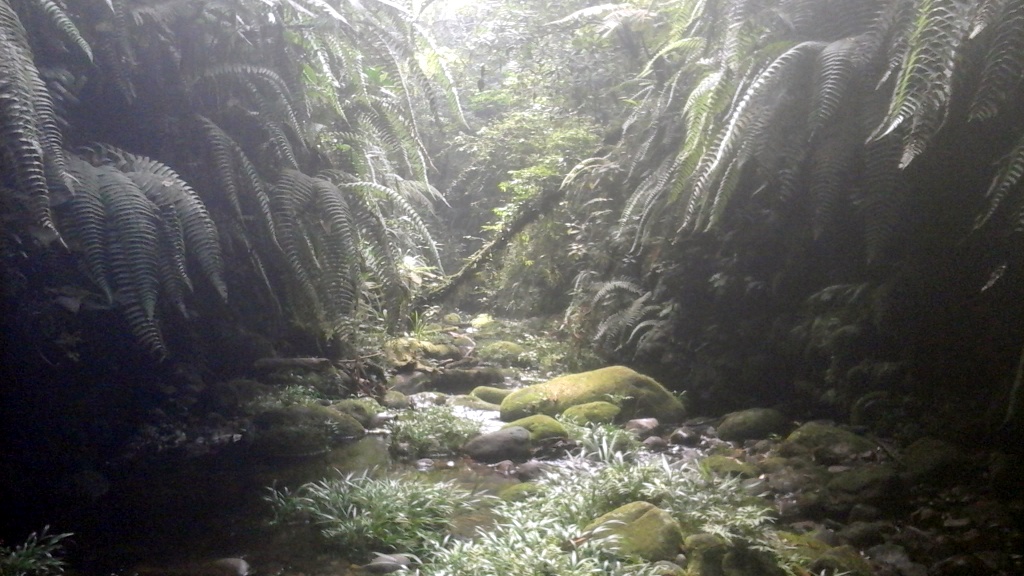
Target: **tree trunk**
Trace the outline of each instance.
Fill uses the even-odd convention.
[[[494,256],[502,250],[528,225],[549,213],[564,197],[567,190],[560,186],[544,190],[537,198],[524,204],[512,220],[506,223],[493,239],[468,258],[462,268],[456,273],[446,277],[442,283],[419,295],[413,303],[413,310],[419,310],[442,301],[449,297],[459,288],[475,277]]]

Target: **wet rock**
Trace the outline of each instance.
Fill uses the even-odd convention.
[[[535,480],[543,476],[550,467],[550,465],[539,460],[534,459],[523,463],[517,467],[515,472],[517,478],[525,482]]]
[[[614,422],[621,411],[619,407],[609,402],[603,401],[595,401],[568,407],[562,414],[563,417],[579,424],[609,424]]]
[[[731,477],[752,478],[757,476],[759,472],[755,466],[742,462],[735,458],[719,455],[714,455],[701,460],[701,463],[716,475],[724,477]]]
[[[883,543],[888,535],[895,532],[895,527],[890,523],[878,521],[872,522],[857,521],[851,523],[840,530],[837,535],[841,540],[854,546],[861,548],[865,548]]]
[[[684,426],[679,428],[678,428],[671,433],[668,440],[671,444],[689,447],[696,447],[701,443],[702,437],[700,432],[691,427]]]
[[[394,339],[385,343],[383,347],[385,356],[389,365],[396,367],[404,366],[423,358],[428,358],[438,360],[455,360],[461,358],[462,354],[457,346],[447,343],[443,344],[408,337]]]
[[[250,572],[250,566],[247,561],[241,558],[220,558],[209,563],[210,566],[222,572],[224,576],[247,576]]]
[[[648,502],[639,501],[624,505],[598,518],[584,528],[587,534],[600,529],[598,538],[608,535],[615,536],[614,545],[616,554],[629,558],[641,558],[648,561],[673,560],[679,552],[683,539],[683,534],[679,525],[669,513]]]
[[[905,469],[902,475],[908,484],[918,484],[924,482],[934,485],[946,484],[957,480],[972,472],[966,455],[957,447],[947,442],[931,437],[924,437],[914,442],[903,451],[902,459]]]
[[[848,520],[851,522],[856,522],[860,521],[864,522],[868,522],[876,520],[882,517],[882,513],[880,509],[872,505],[861,503],[854,504],[849,513]]]
[[[896,472],[889,465],[867,465],[858,467],[837,474],[827,483],[828,507],[845,516],[851,510],[854,504],[863,503],[892,507],[902,495],[902,485]]]
[[[402,571],[408,571],[413,565],[415,557],[411,555],[394,553],[390,554],[383,554],[375,553],[375,558],[365,565],[355,567],[356,569],[368,574],[387,574]]]
[[[646,447],[648,450],[655,451],[659,451],[667,449],[669,447],[667,440],[659,436],[650,436],[642,441],[642,445]]]
[[[959,554],[944,559],[932,565],[928,571],[929,576],[975,576],[991,573],[991,569],[982,559],[975,555],[969,554]]]
[[[524,367],[529,366],[530,359],[525,348],[519,344],[510,341],[502,340],[498,340],[483,345],[478,348],[476,352],[478,358],[482,361],[505,366],[509,366]]]
[[[653,563],[653,567],[657,576],[687,576],[686,570],[679,563],[664,560]]]
[[[794,456],[804,454],[811,455],[817,462],[827,465],[842,463],[861,453],[872,451],[876,448],[875,443],[852,432],[838,427],[818,422],[808,422],[794,431],[784,440],[779,449],[780,454],[784,456]]]
[[[476,410],[496,412],[500,410],[500,406],[483,400],[475,396],[469,395],[458,395],[450,398],[448,404],[452,406],[460,406]]]
[[[895,568],[901,576],[928,576],[929,571],[925,566],[912,562],[903,547],[895,544],[881,544],[869,548],[866,552],[867,556],[876,562]]]
[[[521,427],[527,429],[530,433],[530,441],[536,443],[553,438],[567,438],[568,434],[563,425],[553,418],[542,414],[539,414],[519,419],[505,425],[504,428],[515,427]]]
[[[414,372],[402,374],[397,374],[389,380],[388,385],[389,389],[395,392],[405,395],[411,395],[423,392],[431,377],[427,373],[420,371],[414,371]]]
[[[502,403],[501,418],[507,422],[533,414],[546,414],[552,416],[559,414],[571,406],[602,400],[614,402],[622,411],[619,417],[654,417],[666,422],[678,422],[685,416],[685,409],[679,399],[670,393],[655,380],[622,366],[612,366],[589,372],[567,375],[539,384],[532,385],[513,392]]]
[[[787,426],[787,420],[781,412],[768,408],[754,408],[727,414],[717,429],[719,438],[728,441],[738,441],[763,439],[773,434],[782,434]]]
[[[471,391],[470,395],[492,404],[500,405],[504,398],[510,394],[512,390],[502,388],[498,388],[490,386],[478,386]]]
[[[630,420],[623,425],[624,430],[631,432],[641,439],[646,438],[656,433],[659,426],[659,421],[655,418],[640,418]]]
[[[524,461],[529,458],[531,445],[530,438],[530,431],[520,426],[513,426],[478,436],[470,440],[463,448],[463,452],[475,460],[488,463],[495,463],[503,460]]]
[[[477,387],[499,383],[504,380],[504,375],[500,369],[487,367],[466,369],[452,369],[434,374],[426,385],[428,389],[449,394],[467,394]]]

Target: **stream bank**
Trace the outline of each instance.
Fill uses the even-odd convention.
[[[593,367],[532,325],[448,316],[442,325],[386,345],[387,392],[375,399],[351,397],[345,375],[331,369],[301,369],[211,386],[202,397],[210,411],[186,425],[149,426],[123,460],[83,475],[65,489],[84,498],[65,518],[78,534],[70,544],[74,570],[83,574],[218,575],[217,558],[243,558],[254,573],[341,576],[383,569],[374,554],[412,553],[417,561],[410,566],[424,574],[685,574],[691,576],[801,574],[889,574],[901,576],[1024,573],[1019,456],[994,452],[974,453],[934,436],[907,440],[875,437],[871,431],[762,408],[711,416],[688,414],[671,393],[646,402],[637,388],[599,389],[596,397],[568,397],[580,384],[551,388],[551,379]],[[395,540],[379,536],[384,526],[412,524],[420,517],[423,529]],[[354,535],[342,517],[351,508],[354,520],[380,514],[380,523]],[[426,513],[431,493],[434,500],[463,503],[435,518]],[[545,387],[548,392],[516,406],[507,400]],[[415,496],[422,498],[388,513],[383,503]],[[338,495],[366,492],[368,501],[338,503]],[[634,384],[648,380],[623,368],[612,370]],[[479,434],[504,438],[495,446],[480,448]],[[616,529],[619,525],[637,525],[636,534]]]

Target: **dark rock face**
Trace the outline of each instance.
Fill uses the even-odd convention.
[[[530,457],[530,431],[520,426],[513,426],[478,436],[470,440],[463,448],[463,452],[475,460],[487,463],[496,463],[504,460],[525,461]]]

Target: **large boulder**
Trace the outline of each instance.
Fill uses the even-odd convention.
[[[512,421],[534,414],[559,415],[569,407],[596,401],[609,401],[620,408],[619,420],[625,420],[638,417],[654,417],[663,422],[678,422],[685,417],[685,408],[678,398],[653,379],[624,366],[612,366],[588,372],[567,375],[517,390],[503,400],[501,406],[501,420]]]
[[[784,415],[776,410],[768,408],[754,408],[731,413],[726,415],[717,430],[719,438],[728,441],[741,441],[755,439],[763,439],[773,434],[780,434],[785,431],[787,421]]]
[[[679,553],[683,542],[683,535],[681,527],[669,513],[648,502],[638,501],[627,504],[601,516],[584,528],[585,533],[599,530],[599,536],[614,536],[616,554],[626,558],[639,558],[647,561],[674,560]]]
[[[463,448],[463,452],[473,459],[484,463],[497,463],[505,460],[524,461],[530,457],[531,439],[530,431],[520,426],[513,426],[478,436],[468,441]]]

